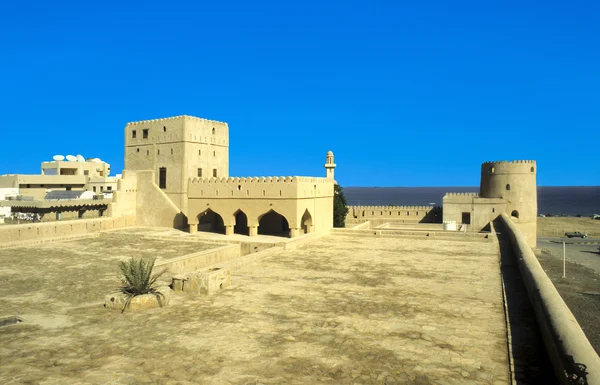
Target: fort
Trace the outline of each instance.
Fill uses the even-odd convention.
[[[125,124],[124,171],[116,177],[109,177],[109,165],[96,159],[43,162],[41,175],[0,175],[1,212],[42,214],[46,221],[0,225],[1,307],[3,341],[0,382],[167,383],[456,383],[464,384],[569,383],[574,378],[600,385],[600,358],[535,257],[537,226],[536,161],[486,162],[481,165],[479,193],[446,193],[442,206],[349,206],[345,228],[333,228],[336,166],[332,150],[325,153],[324,176],[229,176],[229,124],[184,115]],[[170,305],[122,315],[103,308],[102,298],[120,284],[114,277],[115,263],[133,257],[156,259],[157,267],[168,269],[159,281],[169,290]],[[189,292],[198,279],[217,276],[220,281],[201,293]]]

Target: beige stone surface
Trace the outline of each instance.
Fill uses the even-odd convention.
[[[128,295],[120,292],[116,292],[109,294],[105,297],[104,307],[108,309],[122,311],[126,303],[127,303],[125,311],[140,311],[154,308],[167,306],[169,304],[172,290],[167,286],[156,288],[156,292],[133,297],[127,304]]]
[[[232,287],[214,296],[204,296],[191,293],[173,294],[170,306],[134,313],[109,312],[102,307],[102,297],[117,285],[116,260],[137,253],[153,254],[143,247],[158,248],[149,240],[128,245],[125,239],[117,245],[88,240],[0,251],[1,264],[0,309],[9,314],[19,315],[25,322],[0,329],[0,384],[32,383],[61,384],[69,383],[248,384],[254,383],[273,384],[404,384],[508,384],[506,337],[497,249],[493,243],[478,243],[341,236],[328,236],[297,250],[281,251],[231,273]],[[129,237],[136,241],[136,232]]]
[[[174,277],[173,276],[172,286],[174,291],[191,292],[198,292],[204,294],[214,294],[230,286],[231,286],[231,276],[230,269],[224,268],[215,268],[217,267]]]

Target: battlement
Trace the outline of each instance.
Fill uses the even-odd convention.
[[[482,163],[482,165],[487,165],[506,164],[534,164],[537,162],[534,160],[517,160],[509,161],[503,160],[505,161],[487,161]]]
[[[129,122],[125,125],[127,126],[140,125],[144,125],[152,123],[156,123],[169,122],[187,119],[192,120],[211,123],[215,123],[224,124],[224,122],[217,121],[186,115],[180,115],[178,116],[155,119],[145,120],[133,122]]]
[[[275,176],[259,177],[256,176],[252,177],[226,177],[216,178],[212,177],[208,178],[200,178],[196,177],[188,179],[190,184],[231,184],[248,183],[252,184],[265,183],[320,183],[318,184],[327,183],[331,183],[331,181],[325,178],[290,176]]]
[[[349,210],[377,210],[381,211],[382,210],[386,211],[393,210],[431,210],[436,206],[348,206]]]
[[[308,198],[328,196],[333,196],[334,183],[332,179],[312,177],[285,176],[255,177],[192,178],[188,179],[188,196],[191,198],[257,198],[278,199],[301,198]]]
[[[444,197],[479,197],[479,193],[473,192],[447,192]]]
[[[381,219],[395,221],[412,222],[410,223],[433,221],[436,216],[440,213],[441,209],[440,207],[430,206],[348,206],[349,211],[346,218],[351,220],[356,219]]]

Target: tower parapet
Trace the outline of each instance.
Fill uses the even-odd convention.
[[[534,245],[536,237],[537,209],[537,185],[536,180],[537,166],[535,161],[531,160],[517,160],[513,161],[506,161],[486,162],[481,165],[480,197],[485,198],[502,198],[506,200],[507,204],[506,212],[513,220],[521,230],[530,240],[530,244]]]

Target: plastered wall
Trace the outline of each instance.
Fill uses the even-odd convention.
[[[435,222],[441,215],[440,210],[434,206],[348,206],[347,220],[364,219],[378,219],[401,220],[405,222]]]
[[[154,171],[137,171],[136,216],[138,225],[163,227],[184,228],[185,218],[180,210],[158,186],[155,182]]]
[[[92,233],[97,231],[124,227],[136,225],[136,217],[121,217],[119,218],[105,218],[89,219],[73,220],[61,222],[55,222],[28,224],[0,226],[0,243],[10,243],[48,238],[55,238]]]
[[[198,176],[198,168],[202,169],[203,177],[209,177],[213,175],[213,169],[216,169],[219,177],[228,176],[228,127],[226,123],[186,116],[142,121],[129,123],[125,126],[125,169],[133,171],[150,170],[154,171],[155,182],[159,187],[160,168],[166,168],[166,187],[162,190],[180,210],[186,211],[187,197],[187,182],[189,178]],[[144,138],[144,129],[149,133]]]

